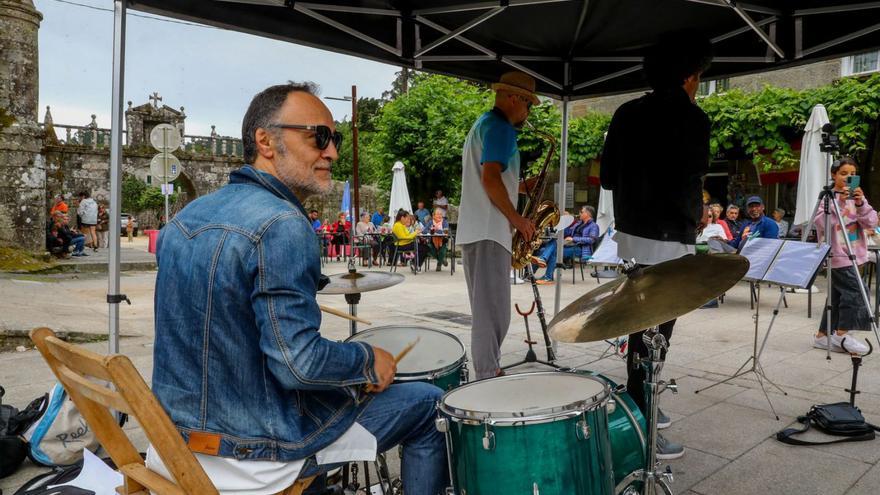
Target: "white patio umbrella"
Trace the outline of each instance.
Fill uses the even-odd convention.
[[[826,181],[826,154],[820,151],[819,146],[821,142],[822,127],[829,122],[828,116],[824,105],[818,104],[813,109],[810,117],[805,127],[800,160],[795,213],[792,225],[802,225],[809,222],[818,197]]]
[[[612,191],[600,187],[600,192],[599,196],[596,221],[599,228],[600,235],[605,233],[609,227],[613,225],[614,221],[613,196]]]
[[[398,210],[402,209],[411,213],[413,212],[412,205],[406,181],[405,170],[405,166],[401,161],[396,161],[393,167],[393,176],[390,201],[390,205],[388,213],[391,218],[394,218]]]

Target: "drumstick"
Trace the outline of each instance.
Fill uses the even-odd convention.
[[[330,314],[349,320],[354,321],[368,325],[372,324],[370,321],[354,316],[348,314],[342,311],[323,305],[319,305],[321,311]]]
[[[409,344],[399,353],[395,356],[394,361],[397,365],[419,342],[421,337],[418,337],[417,339]]]
[[[395,365],[399,363],[418,343],[420,340],[420,336],[417,339],[409,344],[394,357],[394,361]],[[374,391],[376,387],[374,384],[367,383],[364,389],[369,393]]]

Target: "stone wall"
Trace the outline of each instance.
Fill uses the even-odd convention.
[[[40,249],[44,241],[45,208],[44,193],[45,177],[43,160],[40,154],[43,133],[37,124],[38,78],[37,33],[42,16],[34,7],[31,0],[0,0],[0,111],[9,118],[0,123],[0,242],[30,249]]]

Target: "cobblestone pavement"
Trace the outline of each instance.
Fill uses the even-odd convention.
[[[811,338],[823,294],[813,297],[814,317],[808,320],[806,294],[787,294],[788,307],[780,311],[761,360],[767,375],[789,394],[767,389],[780,419],[776,421],[754,375],[733,380],[696,395],[694,391],[730,376],[752,353],[754,325],[747,284],[741,283],[730,290],[720,308],[694,311],[678,320],[663,377],[677,379],[680,394],[664,394],[660,404],[673,421],[665,436],[688,447],[684,458],[669,462],[675,474],[674,490],[677,494],[730,495],[763,493],[809,495],[866,495],[880,492],[880,450],[876,441],[817,447],[790,447],[771,438],[776,431],[793,424],[795,416],[805,413],[812,404],[847,400],[851,361],[839,353],[826,360],[824,352],[811,348]],[[107,332],[106,274],[71,274],[48,276],[6,276],[0,277],[0,329],[24,330],[43,325],[58,329],[97,333]],[[461,266],[452,277],[449,272],[405,273],[407,281],[395,287],[363,295],[358,314],[377,325],[410,324],[439,328],[454,334],[469,347],[468,304]],[[121,307],[121,348],[149,381],[152,365],[153,272],[125,272],[121,281],[133,304]],[[0,354],[0,382],[7,390],[6,402],[20,406],[49,389],[54,379],[35,350]],[[602,358],[606,343],[558,345],[558,354],[562,365],[599,371],[620,382],[625,382],[625,362],[613,355]],[[874,356],[866,358],[860,374],[861,395],[856,399],[869,421],[880,422],[880,366]],[[513,314],[511,329],[503,345],[504,363],[517,361],[525,352],[523,319]],[[571,272],[564,271],[561,307],[597,285],[594,278],[571,284]],[[327,338],[342,339],[348,335],[348,322],[332,316],[324,316],[322,332]],[[0,481],[0,489],[9,492],[40,471],[28,463],[16,474]],[[779,292],[764,288],[759,329],[765,331]],[[531,287],[522,283],[513,287],[513,301],[528,305],[532,300]],[[554,286],[540,288],[549,317],[554,310]],[[319,296],[320,303],[346,310],[343,296]],[[325,274],[344,271],[344,263],[331,262],[324,267]],[[137,424],[127,428],[143,448],[145,443]],[[106,342],[86,345],[95,351],[106,352]],[[544,369],[523,365],[516,372]],[[440,314],[426,317],[427,313],[446,311],[462,315]],[[533,318],[531,328],[539,327]]]

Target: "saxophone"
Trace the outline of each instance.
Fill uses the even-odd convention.
[[[540,233],[544,231],[547,227],[554,226],[559,222],[560,214],[558,207],[553,201],[542,200],[545,191],[547,179],[547,171],[555,153],[557,146],[555,138],[548,133],[538,130],[527,121],[526,125],[535,132],[550,143],[550,149],[547,154],[536,182],[532,189],[526,191],[527,199],[521,215],[532,221],[535,226],[535,235],[531,241],[526,241],[520,232],[514,228],[512,242],[512,265],[514,269],[520,269],[530,264],[532,253],[541,246]]]

